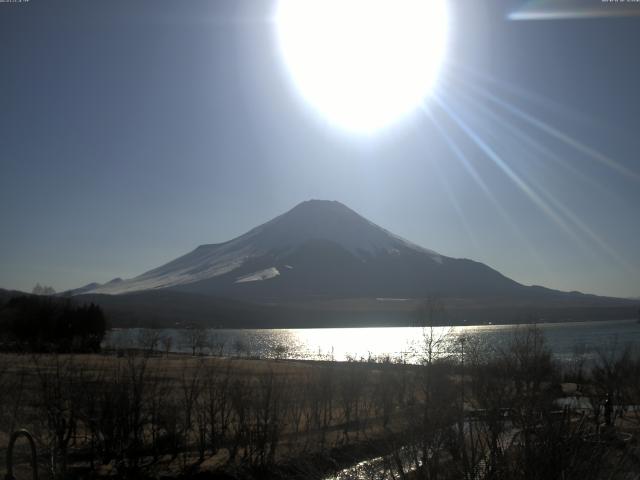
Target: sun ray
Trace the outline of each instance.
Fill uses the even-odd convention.
[[[600,164],[607,167],[625,177],[636,181],[640,181],[640,173],[634,171],[622,165],[613,159],[586,145],[567,134],[536,117],[502,100],[495,95],[471,84],[470,87],[480,95],[498,105],[541,131],[575,149]]]
[[[484,72],[482,72],[449,58],[446,62],[448,68],[443,70],[443,74],[448,73],[447,83],[454,81],[461,80],[467,83],[472,82],[466,78],[470,76],[484,83],[495,86],[536,106],[547,110],[555,115],[560,115],[577,123],[587,123],[601,127],[605,125],[592,118],[587,118],[583,112],[577,111],[563,104],[554,101],[542,95],[512,83],[495,77]],[[452,74],[451,69],[458,70],[457,74]]]
[[[464,102],[474,105],[473,107],[480,110],[512,135],[516,137],[528,147],[538,152],[546,158],[552,161],[554,165],[562,168],[573,176],[579,178],[591,187],[612,198],[619,200],[619,196],[613,191],[606,188],[595,179],[586,174],[583,170],[578,169],[547,147],[520,128],[513,123],[508,121],[497,113],[468,94],[462,93],[458,91],[456,95],[463,98]],[[529,155],[532,159],[539,160],[539,156]],[[528,150],[522,150],[527,152]]]
[[[508,225],[511,230],[527,249],[534,259],[541,265],[548,269],[545,261],[526,236],[522,232],[488,186],[471,162],[464,153],[445,130],[440,125],[430,112],[425,109],[428,117],[431,121],[439,135],[445,142],[456,158],[486,196],[492,204],[504,222]]]
[[[566,223],[562,217],[556,213],[538,193],[489,145],[458,115],[438,96],[433,98],[437,104],[458,126],[487,157],[527,196],[531,202],[535,205],[569,236],[574,240],[581,243],[581,239],[576,234]]]
[[[578,237],[575,231],[565,222],[567,221],[589,238],[591,241],[620,266],[631,272],[636,273],[623,258],[604,240],[579,218],[579,216],[559,200],[546,188],[542,185],[538,183],[537,185],[530,184],[525,192],[528,196],[530,192],[537,191],[538,198],[532,198],[539,207],[543,205],[543,209],[548,215],[549,211],[554,211],[552,217],[557,224],[577,242],[589,254],[594,253],[588,249],[582,237]],[[480,137],[471,126],[467,124],[463,126],[459,124],[465,133],[471,133],[472,138],[476,144],[490,158],[495,161],[501,158],[494,149],[488,146]],[[519,175],[511,168],[512,174],[507,174],[512,180]],[[479,124],[486,125],[486,121],[478,121]],[[497,137],[508,138],[508,135],[501,135]],[[522,184],[526,184],[520,175]],[[505,127],[505,122],[500,124]],[[456,123],[463,121],[459,119]],[[448,114],[452,113],[448,110]]]
[[[442,171],[439,162],[433,162],[432,167],[435,171],[439,181],[443,187],[449,200],[453,206],[469,239],[470,239],[476,251],[480,251],[478,241],[460,204],[451,185],[446,176]],[[433,121],[429,113],[429,118]]]

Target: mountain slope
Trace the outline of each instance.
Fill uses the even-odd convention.
[[[81,293],[116,294],[168,289],[190,293],[272,301],[306,298],[392,297],[405,298],[422,298],[428,295],[449,297],[504,296],[553,296],[562,292],[523,286],[485,265],[471,260],[450,258],[407,241],[374,224],[339,202],[312,200],[300,204],[284,214],[228,242],[201,246],[181,257],[132,279],[113,281]]]
[[[303,296],[396,296],[421,297],[429,293],[456,295],[506,294],[523,287],[486,266],[469,260],[449,258],[405,240],[374,224],[339,202],[312,200],[300,204],[288,212],[228,242],[197,247],[194,251],[132,279],[105,284],[81,293],[117,294],[160,289],[172,289],[196,293],[246,297],[286,298]]]

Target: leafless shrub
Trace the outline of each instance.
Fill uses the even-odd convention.
[[[168,356],[171,352],[173,345],[173,338],[171,334],[169,333],[164,333],[160,338],[160,344],[165,355]]]
[[[84,373],[82,367],[75,362],[73,357],[55,354],[46,357],[46,364],[41,357],[33,356],[33,363],[37,376],[37,400],[36,407],[39,412],[38,417],[43,424],[41,441],[46,447],[49,459],[49,469],[53,477],[61,477],[65,475],[67,467],[68,450],[77,428]]]
[[[149,329],[143,328],[138,331],[137,340],[137,344],[140,349],[147,355],[153,355],[157,350],[159,346],[161,341],[161,337],[160,332],[156,329]]]
[[[199,355],[203,355],[210,344],[210,339],[208,329],[197,325],[181,330],[181,335],[182,343],[185,348],[188,348],[193,356]]]

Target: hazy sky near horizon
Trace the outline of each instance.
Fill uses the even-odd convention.
[[[226,241],[310,198],[338,200],[390,231],[445,255],[480,260],[521,283],[618,296],[640,296],[640,17],[633,15],[573,20],[511,21],[506,16],[526,2],[503,0],[476,2],[450,0],[449,48],[434,98],[412,115],[375,136],[356,136],[330,126],[301,99],[281,61],[272,19],[274,2],[227,0],[56,1],[32,0],[25,3],[0,3],[0,287],[30,290],[37,281],[61,290],[116,277],[132,277],[183,254],[200,244]],[[583,0],[600,7],[601,0]]]

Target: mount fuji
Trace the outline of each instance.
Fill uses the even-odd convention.
[[[538,286],[525,286],[476,261],[449,257],[407,241],[376,225],[339,202],[310,200],[230,241],[218,244],[201,245],[189,253],[131,279],[117,278],[105,284],[90,284],[65,294],[102,305],[116,326],[172,326],[188,323],[224,326],[231,328],[411,325],[425,297],[437,297],[443,301],[447,313],[442,323],[509,323],[544,319],[552,321],[596,319],[633,318],[637,302],[572,292],[563,292]]]
[[[457,296],[502,295],[520,292],[529,289],[481,263],[466,259],[451,258],[412,243],[376,225],[339,202],[333,201],[310,200],[230,241],[218,244],[202,245],[187,254],[129,280],[118,279],[91,289],[82,289],[82,293],[119,294],[164,289],[249,299],[268,299],[326,297],[338,298],[353,297],[388,297],[421,298],[427,295]]]

